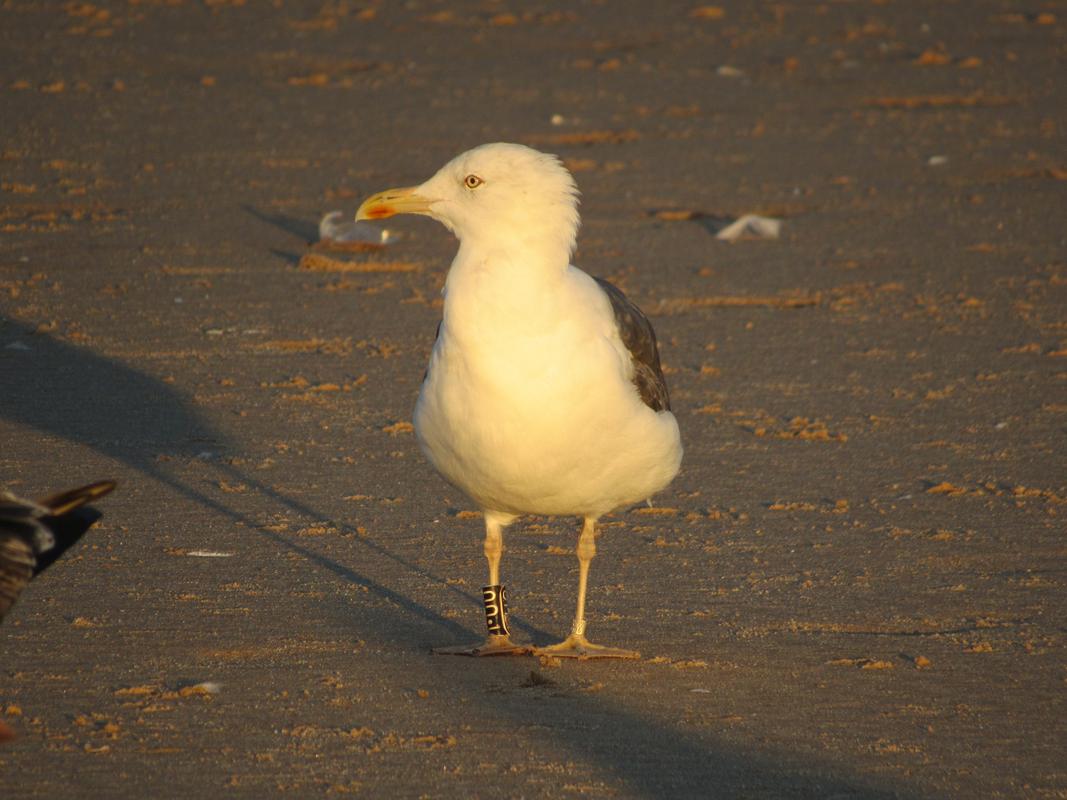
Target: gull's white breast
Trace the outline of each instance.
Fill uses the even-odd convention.
[[[656,412],[643,403],[631,381],[632,365],[616,332],[610,304],[592,279],[575,267],[549,275],[508,263],[466,262],[461,252],[450,272],[446,293],[444,317],[415,410],[414,424],[420,445],[437,471],[486,509],[514,514],[597,515],[647,498],[667,485],[678,471],[682,452],[677,422],[670,412]]]

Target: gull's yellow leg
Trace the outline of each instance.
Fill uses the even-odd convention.
[[[585,601],[590,563],[596,553],[595,537],[596,533],[596,518],[585,518],[576,551],[579,562],[579,583],[576,615],[572,627],[570,635],[561,643],[548,647],[535,649],[533,654],[583,659],[604,658],[637,659],[641,657],[638,652],[592,644],[585,637],[586,622],[585,615]]]
[[[512,655],[523,655],[531,652],[533,647],[515,644],[511,640],[508,626],[505,589],[499,582],[499,566],[504,549],[503,542],[503,528],[514,518],[485,511],[486,537],[484,543],[484,551],[489,567],[489,586],[483,588],[483,601],[485,606],[488,635],[485,642],[478,645],[435,648],[433,653],[475,656]]]

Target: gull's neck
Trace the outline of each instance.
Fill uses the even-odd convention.
[[[476,341],[486,336],[495,336],[507,331],[532,333],[545,325],[559,310],[558,292],[564,283],[570,260],[570,248],[555,241],[528,236],[516,239],[513,234],[506,241],[496,237],[464,237],[446,278],[443,315],[447,334]]]
[[[509,226],[501,226],[500,230],[492,228],[458,234],[460,246],[453,264],[453,269],[467,265],[487,267],[491,264],[502,268],[507,264],[527,271],[533,270],[547,277],[560,274],[567,269],[574,246],[573,238],[561,236],[558,228],[538,225],[529,225],[517,230]]]

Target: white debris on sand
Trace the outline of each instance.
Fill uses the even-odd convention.
[[[727,241],[735,241],[741,238],[749,237],[767,239],[777,239],[780,233],[781,225],[781,220],[754,214],[745,214],[717,232],[716,239]]]
[[[224,558],[233,557],[236,553],[216,551],[196,550],[187,552],[186,555],[189,557],[214,558]]]
[[[362,221],[346,220],[343,211],[335,210],[324,215],[319,224],[319,237],[321,241],[328,241],[346,243],[352,243],[356,242],[379,245],[385,245],[395,240],[396,236],[388,230],[367,222]]]

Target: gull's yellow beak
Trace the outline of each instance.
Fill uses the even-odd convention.
[[[356,214],[355,221],[382,219],[399,214],[427,214],[433,201],[417,193],[415,187],[389,189],[375,194],[362,203]]]

